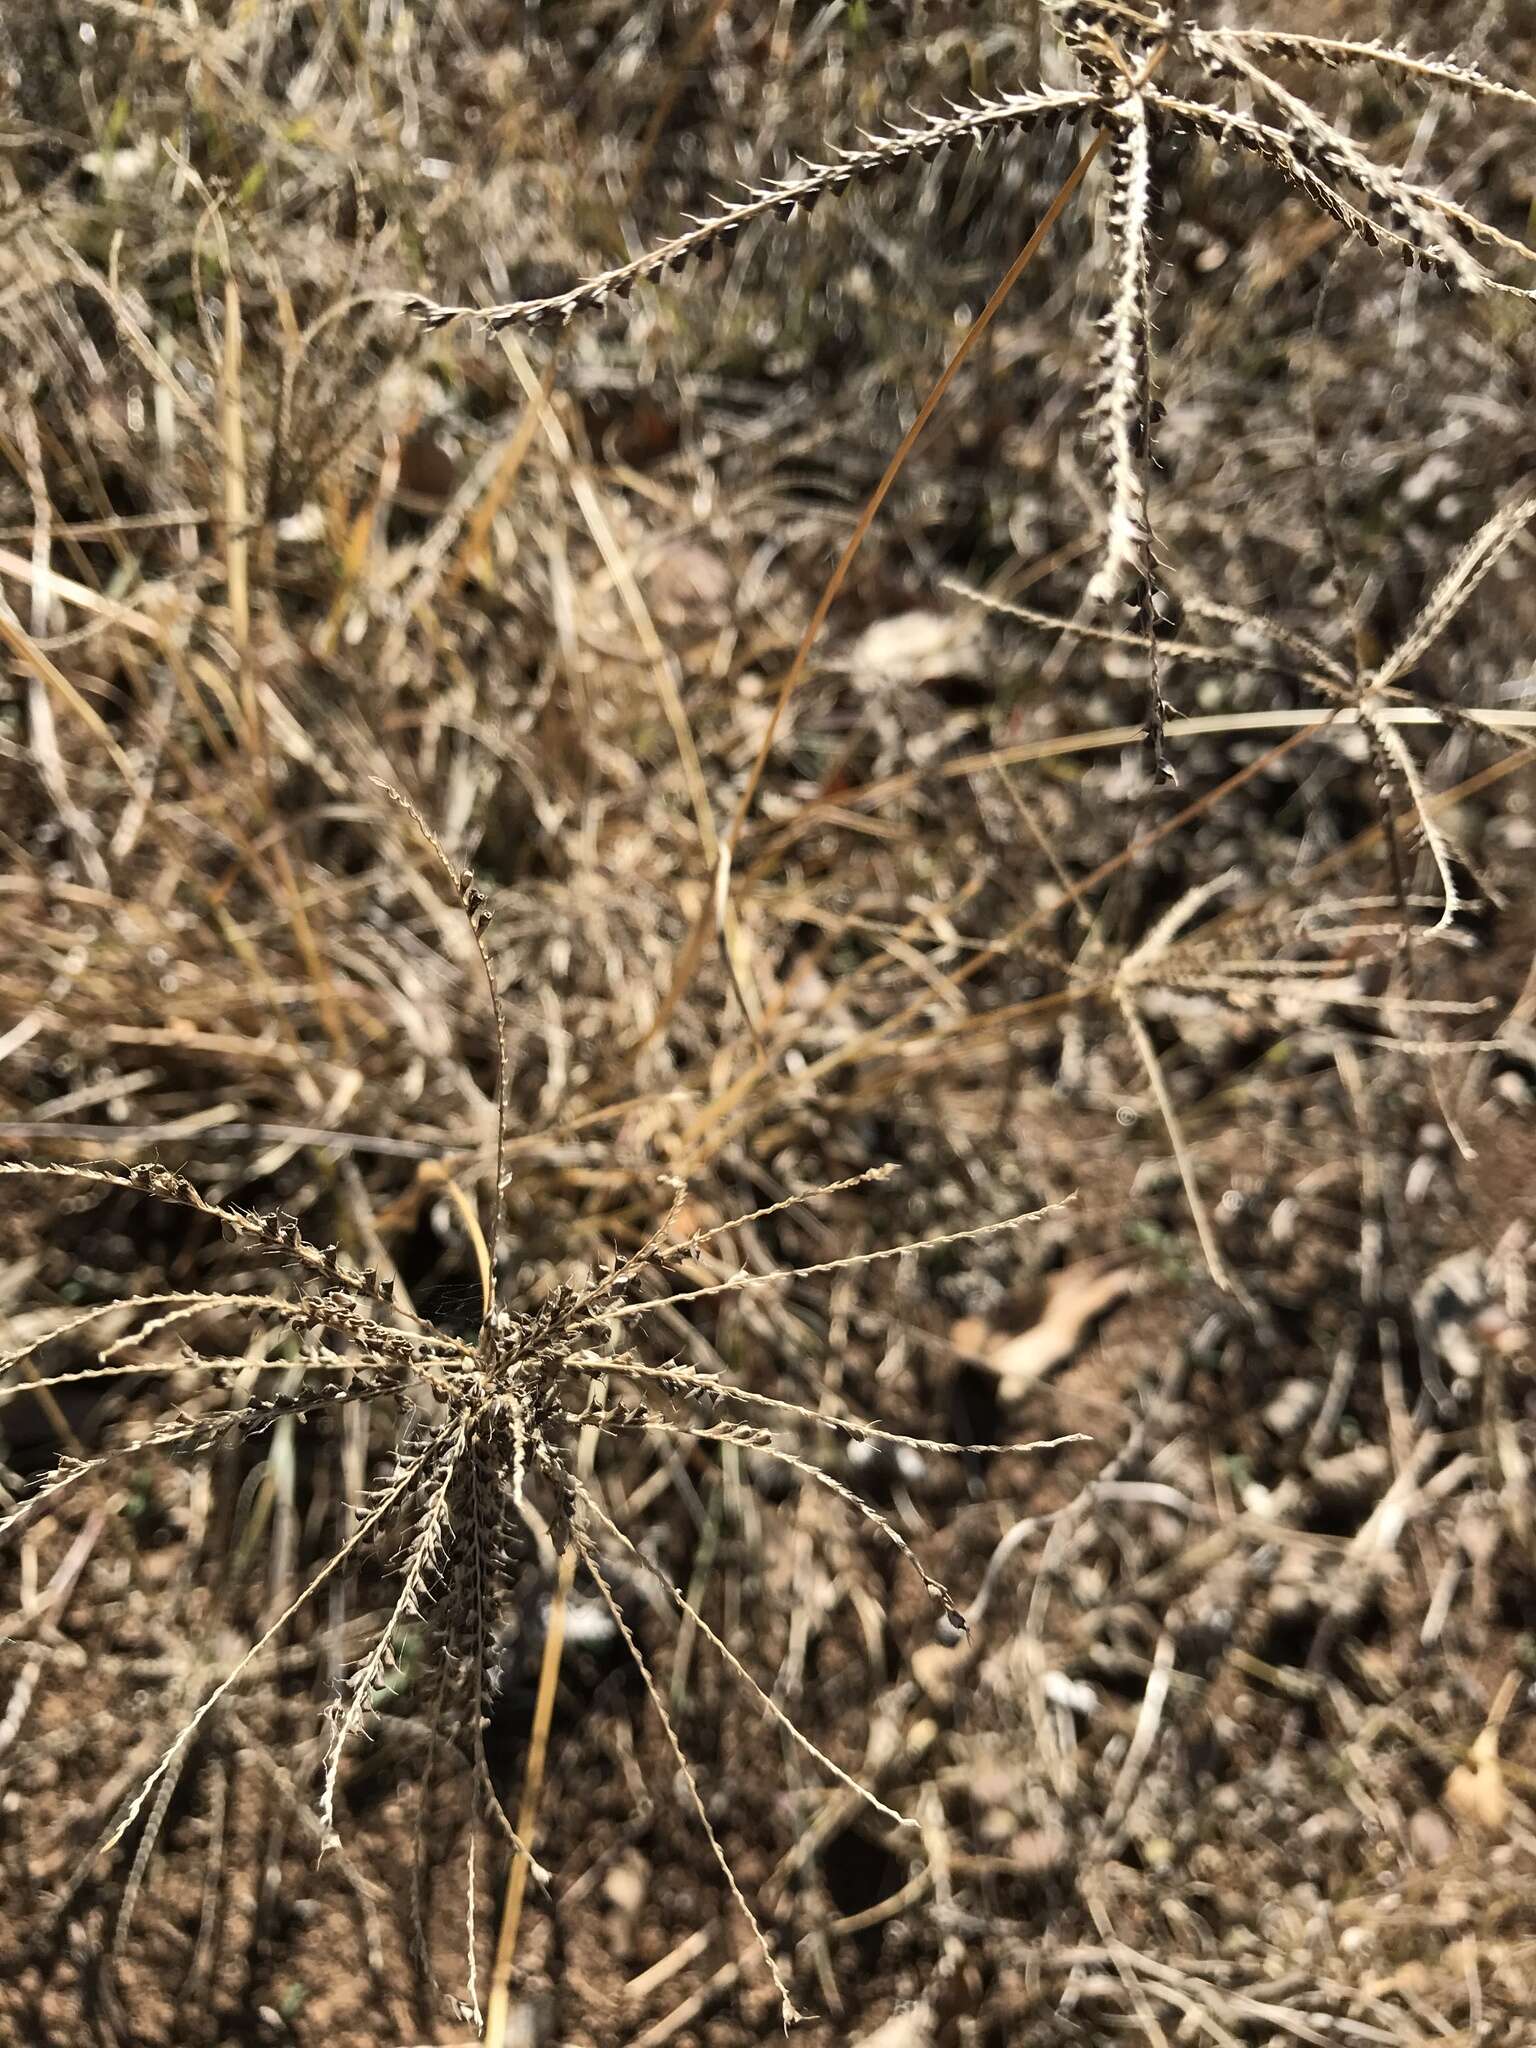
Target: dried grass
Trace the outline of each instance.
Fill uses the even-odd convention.
[[[1473,2040],[1530,2010],[1528,1664],[1530,1107],[1528,217],[1520,163],[1532,98],[1461,8],[1384,48],[1354,8],[1306,6],[1260,30],[1099,3],[1034,14],[573,7],[506,27],[493,8],[176,10],[93,0],[77,22],[11,9],[0,61],[27,84],[0,150],[0,635],[11,691],[0,726],[0,1305],[10,1585],[0,1631],[0,1858],[14,1896],[50,1895],[5,1938],[0,2033],[167,2041],[176,1984],[200,1991],[186,2025],[363,2041],[382,1997],[402,2039],[464,2023],[411,2013],[411,1943],[498,2039],[762,2040],[792,2002],[830,2039]],[[334,1921],[291,2014],[281,1896],[303,1883]],[[1103,1323],[1052,1320],[1055,1265],[1109,1277]],[[1040,1359],[1026,1383],[969,1372],[960,1330],[982,1327],[990,1356]],[[156,1703],[126,1754],[109,1737],[151,1662]],[[740,238],[712,280],[647,286]],[[71,1766],[71,1687],[98,1701]],[[671,1833],[669,1781],[706,1839]],[[727,1890],[752,1929],[712,1932]]]

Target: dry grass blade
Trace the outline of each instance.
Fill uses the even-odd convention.
[[[1121,1000],[1121,1012],[1155,1098],[1159,1112],[1170,1141],[1203,1256],[1212,1279],[1219,1288],[1242,1299],[1245,1293],[1233,1276],[1220,1251],[1187,1142],[1155,1046],[1137,1007],[1128,997]]]

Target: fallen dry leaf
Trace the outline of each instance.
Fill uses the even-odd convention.
[[[1509,1802],[1507,1790],[1497,1756],[1473,1760],[1454,1769],[1447,1780],[1443,1795],[1445,1803],[1458,1818],[1491,1833],[1501,1832],[1508,1818]]]
[[[1106,1266],[1102,1260],[1080,1261],[1048,1277],[1042,1311],[1030,1328],[1007,1337],[978,1318],[963,1318],[952,1327],[951,1340],[957,1349],[998,1375],[1006,1383],[1004,1391],[1022,1389],[1069,1361],[1097,1321],[1135,1288],[1136,1276],[1132,1267]]]
[[[895,2015],[870,2034],[861,2036],[852,2048],[930,2048],[934,2038],[935,2015],[931,2005],[924,2000],[905,2012]]]
[[[1490,1833],[1502,1832],[1508,1821],[1510,1798],[1498,1755],[1502,1723],[1519,1684],[1515,1673],[1509,1673],[1502,1684],[1486,1723],[1471,1745],[1465,1762],[1449,1773],[1442,1800],[1458,1818]]]
[[[910,1661],[911,1673],[922,1691],[935,1706],[946,1707],[953,1702],[957,1690],[974,1661],[975,1651],[972,1637],[967,1637],[955,1644],[932,1642],[921,1645],[912,1653]]]
[[[676,541],[665,547],[645,574],[646,592],[658,624],[666,628],[693,627],[704,629],[719,626],[729,615],[736,588],[736,577],[720,555],[695,541]]]
[[[899,688],[979,674],[984,652],[984,638],[976,617],[915,610],[874,623],[859,636],[849,655],[849,672],[858,687],[872,691]]]

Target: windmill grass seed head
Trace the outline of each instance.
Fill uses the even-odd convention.
[[[693,1365],[641,1358],[626,1343],[627,1327],[653,1311],[1016,1229],[1043,1210],[921,1241],[765,1273],[741,1271],[663,1292],[669,1279],[711,1270],[702,1257],[727,1231],[888,1175],[885,1166],[769,1204],[748,1216],[674,1237],[681,1185],[661,1223],[632,1254],[611,1260],[583,1284],[556,1283],[537,1301],[502,1301],[498,1281],[505,1157],[504,1023],[485,937],[491,910],[472,874],[455,866],[407,798],[388,791],[413,820],[465,911],[485,972],[497,1032],[497,1176],[481,1222],[464,1202],[480,1267],[482,1315],[473,1341],[438,1329],[396,1300],[389,1278],[308,1240],[293,1217],[209,1201],[189,1179],[159,1164],[0,1161],[0,1176],[66,1177],[152,1196],[213,1218],[232,1241],[298,1270],[294,1293],[171,1291],[102,1304],[0,1358],[9,1380],[0,1397],[108,1377],[191,1370],[219,1387],[237,1366],[292,1370],[292,1360],[264,1349],[245,1360],[199,1350],[199,1333],[235,1317],[302,1340],[302,1381],[296,1389],[164,1418],[129,1448],[194,1453],[268,1429],[282,1417],[311,1418],[358,1403],[393,1402],[399,1417],[392,1457],[342,1543],[199,1701],[117,1815],[99,1850],[111,1851],[159,1805],[204,1723],[322,1589],[381,1545],[394,1549],[394,1602],[335,1699],[318,1798],[322,1840],[338,1842],[342,1759],[373,1719],[408,1631],[429,1640],[436,1658],[422,1811],[458,1756],[471,1845],[477,1822],[489,1821],[512,1850],[527,1853],[505,1809],[486,1751],[485,1727],[498,1676],[500,1631],[527,1595],[539,1554],[575,1548],[656,1706],[711,1849],[754,1933],[790,2015],[790,1990],[723,1854],[665,1703],[610,1581],[613,1552],[657,1583],[779,1729],[892,1824],[911,1824],[814,1746],[700,1613],[610,1515],[576,1451],[584,1433],[617,1440],[643,1433],[750,1450],[824,1490],[865,1520],[918,1573],[950,1632],[965,1629],[963,1614],[891,1520],[856,1491],[780,1438],[789,1427],[936,1454],[1027,1448],[942,1442],[733,1384]],[[66,1460],[0,1521],[0,1536],[37,1517],[118,1455],[112,1451]],[[90,1342],[93,1326],[127,1311],[133,1328],[99,1345],[91,1365],[48,1376],[33,1360],[60,1336]],[[468,1870],[470,2014],[476,2014],[472,1864]],[[418,1941],[423,1957],[424,1835],[418,1828]]]

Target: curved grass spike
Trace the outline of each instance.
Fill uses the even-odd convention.
[[[1151,524],[1149,478],[1154,411],[1151,383],[1151,321],[1150,246],[1152,191],[1150,132],[1144,100],[1132,89],[1117,102],[1108,122],[1112,139],[1106,158],[1113,190],[1108,223],[1115,247],[1113,303],[1101,322],[1101,396],[1097,413],[1109,490],[1104,550],[1087,592],[1090,603],[1101,606],[1124,596],[1136,616],[1145,656],[1147,684],[1147,736],[1155,781],[1165,784],[1177,780],[1166,756],[1158,642],[1158,581]]]
[[[203,1700],[145,1779],[101,1847],[109,1851],[123,1838],[166,1774],[174,1768],[201,1724],[260,1654],[303,1609],[399,1503],[426,1464],[430,1452],[423,1452],[377,1496],[347,1539],[313,1575],[299,1595],[291,1601]]]
[[[650,1313],[658,1306],[672,1306],[716,1295],[752,1289],[785,1281],[880,1262],[914,1252],[932,1250],[1015,1230],[1027,1223],[1041,1220],[1063,1205],[1050,1203],[1044,1207],[942,1235],[767,1273],[740,1273],[722,1282],[676,1293],[656,1302],[643,1302],[601,1312],[604,1322],[615,1323]]]
[[[1262,57],[1295,63],[1313,63],[1330,70],[1372,65],[1428,90],[1443,88],[1473,96],[1503,100],[1536,113],[1536,95],[1495,78],[1474,65],[1417,56],[1380,41],[1362,43],[1346,39],[1266,30],[1225,28],[1211,36],[1201,31],[1189,31],[1195,47],[1214,39],[1225,45],[1236,44]]]
[[[372,1297],[413,1322],[422,1320],[394,1300],[393,1283],[371,1267],[354,1270],[342,1263],[338,1245],[316,1246],[303,1237],[297,1219],[280,1210],[264,1214],[213,1202],[183,1176],[156,1163],[72,1162],[0,1160],[0,1176],[50,1176],[74,1178],[142,1193],[192,1209],[219,1222],[227,1234],[271,1254],[302,1264],[345,1292]]]
[[[429,1577],[436,1570],[452,1530],[452,1498],[469,1425],[461,1419],[448,1446],[435,1462],[444,1468],[430,1489],[429,1502],[420,1519],[395,1604],[371,1651],[349,1676],[345,1686],[345,1701],[336,1713],[332,1737],[326,1756],[319,1815],[327,1847],[339,1841],[333,1819],[341,1758],[349,1737],[360,1733],[378,1687],[395,1664],[395,1641],[401,1629],[420,1614],[427,1598]]]
[[[1093,104],[1093,95],[1080,91],[1013,94],[923,118],[921,125],[869,138],[862,147],[839,148],[830,163],[810,165],[800,177],[768,181],[735,202],[720,201],[712,213],[693,221],[689,228],[627,263],[593,275],[561,293],[482,308],[441,304],[419,295],[407,295],[404,306],[431,332],[474,319],[495,332],[510,326],[533,328],[553,321],[565,326],[577,314],[601,309],[615,298],[627,298],[637,283],[679,271],[732,243],[744,227],[768,217],[784,223],[811,211],[822,196],[934,158],[952,148],[983,145],[994,136],[1082,114]]]
[[[1104,553],[1089,588],[1089,597],[1100,603],[1119,594],[1129,582],[1144,576],[1150,528],[1141,455],[1149,428],[1149,344],[1150,324],[1148,247],[1151,200],[1150,146],[1145,107],[1133,93],[1114,109],[1107,162],[1113,189],[1109,223],[1116,243],[1113,304],[1100,323],[1102,391],[1098,409],[1112,488]]]
[[[573,1366],[590,1374],[603,1373],[653,1380],[698,1396],[708,1402],[733,1401],[824,1428],[852,1441],[886,1444],[934,1455],[995,1457],[1022,1452],[1043,1451],[1092,1440],[1081,1433],[1069,1433],[1048,1439],[1017,1442],[965,1443],[919,1437],[781,1397],[735,1386],[718,1377],[673,1363],[663,1366],[646,1365],[626,1355],[619,1360],[579,1355],[573,1358]]]
[[[139,1439],[90,1458],[62,1460],[50,1475],[0,1518],[0,1540],[29,1523],[73,1487],[100,1474],[118,1458],[159,1450],[191,1455],[209,1451],[231,1437],[249,1438],[260,1434],[284,1417],[307,1418],[322,1409],[335,1409],[397,1392],[395,1383],[356,1373],[346,1388],[324,1388],[311,1393],[252,1400],[219,1416],[172,1419],[160,1424]]]

